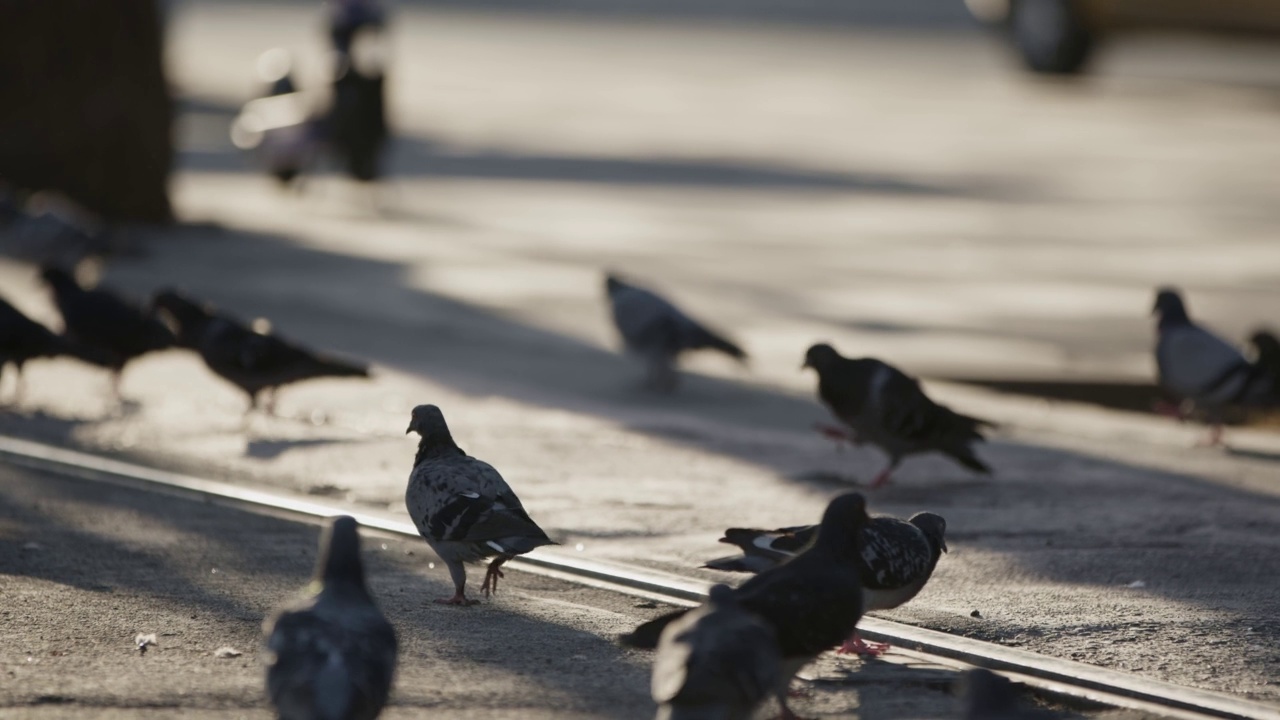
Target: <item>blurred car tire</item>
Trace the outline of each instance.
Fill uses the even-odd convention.
[[[1046,74],[1076,74],[1084,69],[1094,45],[1094,37],[1072,0],[1016,0],[1011,8],[1010,27],[1014,43],[1025,64],[1033,71]]]

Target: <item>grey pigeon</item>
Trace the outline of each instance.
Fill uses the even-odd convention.
[[[825,511],[815,541],[791,561],[760,573],[733,591],[735,599],[743,609],[760,617],[776,632],[784,667],[774,691],[785,718],[795,718],[787,704],[787,691],[791,680],[800,669],[824,651],[838,646],[853,633],[862,613],[862,589],[858,574],[864,525],[867,521],[865,499],[858,493],[847,493],[832,500]],[[682,610],[648,621],[619,639],[624,645],[645,649],[656,648],[662,630],[689,611]]]
[[[479,602],[465,598],[466,571],[463,563],[495,557],[488,567],[481,591],[487,597],[496,591],[502,564],[514,557],[544,545],[554,544],[525,511],[520,501],[496,469],[487,463],[469,456],[456,445],[440,409],[434,405],[420,405],[414,408],[407,432],[418,432],[421,437],[405,496],[407,509],[421,535],[447,566],[455,586],[453,597],[436,600],[440,604],[467,605]]]
[[[1180,407],[1164,409],[1182,419],[1192,409],[1203,412],[1211,425],[1209,444],[1220,444],[1225,410],[1231,407],[1266,404],[1272,402],[1275,394],[1274,377],[1262,363],[1251,363],[1235,346],[1191,320],[1179,292],[1171,287],[1158,290],[1153,311],[1158,317],[1155,354],[1160,388],[1181,402]]]
[[[267,694],[281,720],[370,720],[377,717],[388,699],[397,659],[397,638],[394,630],[372,599],[365,584],[357,522],[349,516],[335,517],[322,540],[314,578],[307,591],[314,594],[278,611],[264,622]]]
[[[948,551],[945,540],[946,520],[935,513],[920,512],[906,521],[888,516],[872,517],[863,530],[861,558],[858,568],[858,577],[862,585],[862,612],[892,609],[901,606],[916,596],[927,583],[942,553]],[[704,567],[725,571],[758,573],[786,562],[812,543],[820,526],[810,525],[769,530],[732,528],[726,530],[720,542],[737,545],[743,554],[710,560]],[[878,655],[888,649],[889,645],[864,642],[855,632],[841,648],[839,652]]]
[[[647,386],[654,390],[669,391],[674,389],[677,383],[675,364],[682,353],[696,350],[709,349],[721,352],[739,361],[745,361],[747,355],[740,347],[691,318],[670,302],[650,290],[626,282],[610,273],[606,278],[606,290],[611,305],[613,320],[627,351],[643,359],[647,365]]]
[[[759,703],[778,687],[781,662],[775,633],[769,625],[740,606],[729,585],[712,586],[707,603],[671,623],[661,634],[652,673],[652,696],[660,706],[655,720],[748,720]]]
[[[917,381],[891,365],[873,358],[844,358],[829,344],[815,344],[807,350],[803,367],[815,370],[819,377],[818,393],[821,400],[845,427],[819,426],[819,430],[828,436],[858,444],[868,441],[889,455],[890,462],[873,480],[871,488],[879,487],[888,482],[893,472],[905,456],[932,451],[941,452],[972,471],[989,474],[991,469],[974,454],[973,444],[984,440],[981,429],[992,425],[987,421],[960,414],[931,400],[924,392]]]

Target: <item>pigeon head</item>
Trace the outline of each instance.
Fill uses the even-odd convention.
[[[839,555],[845,555],[851,553],[856,556],[861,553],[863,531],[868,520],[865,497],[858,493],[847,493],[836,497],[830,502],[823,515],[814,546]]]
[[[946,522],[944,518],[936,514],[928,512],[920,512],[910,517],[909,522],[921,530],[935,551],[948,552],[948,548],[945,540]]]
[[[1168,287],[1158,289],[1152,313],[1160,317],[1159,323],[1160,327],[1189,323],[1189,317],[1180,293],[1176,289]]]
[[[1250,336],[1249,341],[1256,353],[1258,364],[1266,368],[1280,369],[1280,338],[1266,330],[1260,330],[1255,332]]]
[[[618,291],[627,287],[627,284],[620,279],[616,274],[611,272],[606,274],[605,281],[605,285],[606,293],[611,296]]]
[[[802,368],[811,368],[821,373],[824,369],[832,367],[842,356],[831,345],[824,343],[820,343],[812,346],[807,350]]]
[[[436,405],[425,404],[416,406],[412,411],[411,421],[405,433],[416,432],[424,438],[440,435],[448,436],[450,433],[442,412]]]
[[[364,590],[364,574],[360,554],[360,544],[357,521],[349,516],[338,516],[333,519],[322,537],[319,558],[317,564],[315,580],[320,582],[324,588],[337,587],[357,587]]]

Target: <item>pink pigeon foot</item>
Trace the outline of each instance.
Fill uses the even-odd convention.
[[[862,639],[859,634],[855,632],[836,651],[839,654],[855,654],[861,656],[879,657],[890,649],[891,645],[884,643],[880,643],[868,642]]]
[[[1185,421],[1187,416],[1181,405],[1164,401],[1157,401],[1153,406],[1153,410],[1158,414],[1175,419],[1181,422]]]
[[[489,597],[496,593],[498,585],[498,580],[505,577],[500,568],[503,563],[509,558],[504,555],[493,560],[488,567],[484,581],[481,587],[481,592],[485,597]]]
[[[813,425],[814,430],[837,443],[837,447],[846,442],[856,446],[861,444],[861,440],[856,433],[846,428],[818,422]]]

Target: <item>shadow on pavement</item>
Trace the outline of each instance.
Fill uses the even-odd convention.
[[[173,231],[145,262],[111,267],[107,281],[139,295],[164,285],[177,285],[246,318],[266,314],[280,330],[306,344],[374,361],[477,398],[497,397],[604,418],[629,430],[764,467],[822,497],[850,487],[812,472],[838,464],[868,478],[884,461],[876,451],[813,454],[820,441],[797,442],[825,412],[812,398],[690,373],[674,396],[656,396],[638,391],[639,370],[616,353],[408,282],[405,265],[392,261],[316,249],[277,235],[217,231],[204,227]],[[876,511],[905,515],[927,507],[947,516],[954,548],[972,547],[997,553],[1027,573],[1074,586],[1110,587],[1122,595],[1135,579],[1144,582],[1142,592],[1205,608],[1205,626],[1220,632],[1252,627],[1259,637],[1280,638],[1280,595],[1258,571],[1273,561],[1280,532],[1280,500],[1200,479],[1071,452],[997,440],[980,451],[998,469],[995,478],[975,477],[941,460],[913,459],[904,465],[899,481],[873,494]],[[1010,626],[966,627],[963,632],[1001,640]],[[780,511],[777,526],[817,520]],[[1104,635],[1132,626],[1125,621],[1087,631]],[[1164,632],[1185,632],[1187,624],[1164,623]],[[1018,626],[1034,629],[1034,620],[1025,620]]]

